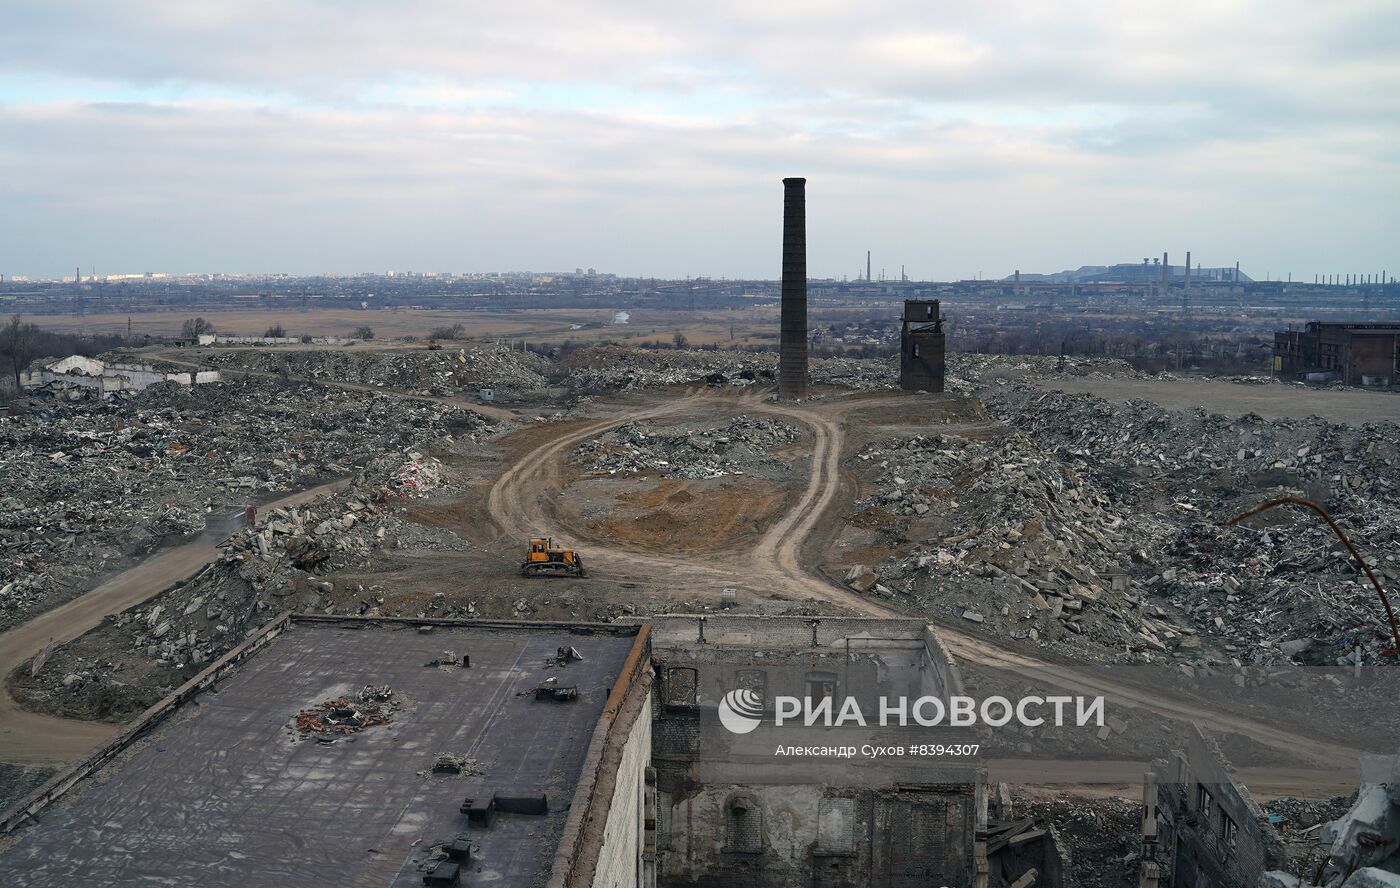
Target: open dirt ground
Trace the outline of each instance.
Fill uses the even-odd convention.
[[[1091,394],[1113,401],[1144,399],[1171,410],[1188,410],[1203,407],[1214,413],[1236,416],[1253,413],[1266,418],[1299,417],[1313,415],[1336,422],[1352,424],[1400,419],[1400,395],[1390,392],[1370,392],[1353,389],[1341,390],[1293,384],[1242,384],[1224,380],[1184,379],[1081,378],[1040,381],[1042,389]]]

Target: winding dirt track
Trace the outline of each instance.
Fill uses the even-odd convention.
[[[706,556],[646,555],[589,543],[589,563],[600,562],[608,578],[668,576],[689,600],[724,586],[745,589],[765,598],[820,599],[865,615],[898,618],[909,616],[868,600],[803,566],[802,546],[834,504],[838,493],[844,440],[841,405],[823,405],[823,411],[762,401],[758,392],[727,401],[748,410],[776,414],[809,427],[814,437],[808,485],[799,499],[748,552],[718,560]],[[934,629],[955,660],[1014,674],[1074,693],[1106,697],[1109,707],[1126,706],[1197,724],[1212,730],[1237,733],[1289,754],[1311,759],[1323,767],[1310,778],[1296,769],[1278,777],[1301,791],[1306,788],[1330,789],[1355,780],[1357,762],[1364,752],[1290,731],[1279,726],[1113,680],[1088,669],[1042,660],[1000,647],[986,638],[939,626]],[[488,511],[508,541],[523,539],[557,522],[541,501],[562,490],[558,466],[569,448],[621,424],[681,412],[709,395],[694,392],[658,406],[638,407],[574,429],[526,454],[498,479],[488,495]],[[1080,775],[1083,783],[1099,783],[1091,771]]]
[[[0,635],[0,761],[20,763],[63,763],[77,758],[112,735],[119,725],[54,717],[24,710],[9,694],[7,680],[11,672],[40,653],[50,640],[59,643],[69,641],[98,626],[107,615],[118,613],[153,596],[174,584],[195,574],[220,553],[219,539],[207,534],[192,541],[164,551],[66,603]],[[335,481],[293,494],[259,508],[267,509],[299,504],[344,486],[346,481]]]

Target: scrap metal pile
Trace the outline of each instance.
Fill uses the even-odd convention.
[[[607,474],[657,472],[666,477],[692,479],[705,479],[736,475],[771,475],[786,472],[786,463],[770,455],[772,449],[794,442],[797,429],[785,421],[739,415],[725,426],[700,430],[680,425],[659,425],[647,422],[629,423],[579,445],[572,454],[574,462],[587,466],[591,472]]]
[[[383,453],[401,452],[406,446],[485,440],[497,427],[477,413],[441,405],[388,399],[305,384],[270,385],[265,381],[232,381],[190,388],[163,382],[135,395],[70,402],[38,397],[27,399],[10,416],[0,416],[0,566],[0,627],[23,620],[85,590],[96,578],[145,557],[165,543],[209,530],[221,534],[244,506],[330,478],[350,475]],[[434,483],[430,477],[406,476],[398,480],[402,488],[419,490]]]

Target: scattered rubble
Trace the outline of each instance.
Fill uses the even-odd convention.
[[[367,685],[353,696],[345,696],[326,701],[298,713],[295,718],[296,730],[302,735],[318,735],[318,739],[357,733],[371,727],[387,725],[391,723],[391,713],[400,708],[391,687]]]
[[[549,388],[554,366],[549,360],[533,353],[514,350],[504,345],[478,344],[452,351],[402,350],[366,351],[330,350],[239,350],[210,353],[208,361],[217,366],[319,380],[341,381],[437,396],[474,395],[485,387],[501,395],[523,395]]]
[[[566,383],[577,391],[616,391],[690,384],[704,384],[728,386],[776,385],[777,356],[775,352],[745,352],[714,350],[663,350],[633,349],[615,346],[600,346],[574,351],[560,360],[560,367],[568,374]],[[840,385],[859,390],[891,389],[898,386],[897,357],[867,359],[843,358],[813,358],[810,363],[810,377],[813,385]]]
[[[205,531],[224,535],[240,525],[245,506],[331,478],[351,475],[383,455],[426,445],[441,447],[484,441],[501,427],[475,412],[441,405],[376,397],[303,384],[270,385],[265,381],[236,380],[192,388],[159,382],[140,393],[70,402],[31,397],[17,412],[0,418],[0,463],[6,482],[0,493],[0,627],[20,622],[87,589],[94,581],[150,554],[168,541],[185,539]],[[440,472],[433,460],[400,456],[401,473],[388,484],[395,492],[418,495],[440,484]]]
[[[461,777],[477,776],[486,773],[485,765],[478,760],[468,755],[445,752],[441,752],[436,757],[431,769],[417,772],[417,776],[424,777],[433,774]]]
[[[681,425],[659,425],[647,422],[628,423],[578,446],[573,453],[573,461],[586,466],[595,474],[658,472],[667,478],[705,479],[736,475],[757,475],[761,477],[780,477],[786,474],[787,463],[769,454],[773,449],[793,442],[797,437],[797,428],[784,421],[738,415],[727,426],[703,430]]]
[[[107,618],[105,627],[118,632],[125,641],[102,660],[82,659],[69,645],[58,648],[37,675],[28,677],[13,689],[33,707],[77,717],[119,719],[144,709],[194,672],[243,640],[248,634],[285,609],[333,614],[348,609],[361,615],[380,616],[383,599],[358,588],[339,588],[326,575],[369,565],[385,551],[404,546],[423,551],[467,549],[471,544],[449,530],[422,526],[402,518],[398,482],[408,464],[437,462],[411,451],[407,454],[388,453],[372,461],[345,491],[301,506],[266,510],[256,524],[231,534],[219,557],[187,581],[135,607]],[[421,469],[408,471],[413,478],[431,472]]]
[[[1362,785],[1351,806],[1316,832],[1318,845],[1326,854],[1326,862],[1321,871],[1321,881],[1300,881],[1298,877],[1279,872],[1266,873],[1260,882],[1261,888],[1296,888],[1308,884],[1319,884],[1328,888],[1395,888],[1400,885],[1400,755],[1383,758],[1378,757],[1363,762]],[[1332,814],[1338,806],[1331,804]]]
[[[993,443],[934,435],[875,442],[856,455],[874,490],[858,502],[855,521],[881,527],[908,543],[908,554],[880,565],[849,565],[847,583],[864,594],[912,599],[1008,636],[1042,644],[1066,644],[1110,660],[1175,656],[1191,674],[1224,666],[1243,685],[1278,659],[1332,665],[1397,661],[1374,590],[1326,526],[1312,516],[1282,512],[1232,528],[1225,521],[1251,505],[1282,495],[1309,495],[1326,503],[1386,581],[1400,582],[1396,545],[1400,538],[1400,483],[1394,480],[1400,428],[1391,422],[1350,427],[1315,418],[1268,421],[1252,415],[1234,419],[1198,411],[1169,411],[1139,400],[1119,404],[1084,395],[1066,395],[1012,383],[985,391],[986,406],[1014,429],[1007,439]],[[982,361],[976,369],[985,379],[992,362]]]
[[[1118,798],[1096,798],[1064,795],[1051,798],[1036,796],[1015,796],[1014,807],[1016,815],[1031,818],[1052,828],[1069,864],[1063,884],[1077,888],[1137,888],[1140,864],[1141,804]]]

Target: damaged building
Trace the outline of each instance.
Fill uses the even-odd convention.
[[[169,371],[145,364],[107,361],[80,355],[74,355],[62,359],[37,361],[19,377],[21,388],[27,391],[43,388],[64,389],[86,389],[104,395],[120,392],[139,392],[152,385],[163,382],[172,382],[182,385],[203,384],[221,381],[219,370],[205,369],[190,371]]]
[[[1369,756],[1362,759],[1359,792],[1349,810],[1333,821],[1320,820],[1309,827],[1290,824],[1288,817],[1260,807],[1213,739],[1194,726],[1186,748],[1169,759],[1154,762],[1146,784],[1151,805],[1144,816],[1143,885],[1165,888],[1234,888],[1253,885],[1262,888],[1302,888],[1313,885],[1329,888],[1400,888],[1400,756]]]
[[[1304,329],[1275,332],[1273,367],[1275,373],[1286,378],[1320,382],[1337,381],[1351,385],[1391,386],[1400,376],[1400,323],[1335,323],[1309,322]]]
[[[1256,884],[1265,871],[1284,867],[1286,858],[1282,839],[1268,817],[1241,782],[1213,740],[1194,727],[1185,750],[1177,752],[1170,760],[1155,762],[1148,781],[1156,787],[1155,823],[1146,824],[1149,837],[1155,833],[1155,862],[1162,888],[1234,888]]]
[[[935,696],[943,699],[962,690],[958,671],[931,630],[919,621],[826,618],[726,617],[656,617],[652,642],[659,690],[652,733],[656,782],[658,886],[840,886],[973,885],[978,868],[979,831],[986,828],[985,776],[980,768],[948,758],[833,758],[821,755],[775,756],[775,750],[893,745],[916,730],[926,744],[936,742],[937,732],[928,728],[866,727],[806,728],[774,724],[774,699],[780,695],[838,701],[855,698],[866,712],[875,712],[878,698]],[[747,693],[755,720],[750,733],[737,733],[723,721],[717,704],[733,692]],[[948,728],[953,743],[961,731]]]
[[[70,765],[0,818],[0,873],[29,886],[149,884],[154,878],[210,886],[351,883],[369,885],[719,886],[724,885],[1006,885],[1004,877],[988,883],[986,775],[974,759],[846,757],[833,759],[802,752],[811,743],[864,746],[900,742],[902,728],[809,728],[773,724],[772,701],[780,693],[823,699],[899,696],[948,698],[963,688],[956,668],[932,630],[918,620],[668,615],[634,625],[283,615],[222,656],[88,756]],[[753,703],[754,726],[734,728],[729,694],[738,691]],[[966,728],[917,729],[924,742],[968,741]],[[1005,827],[990,837],[998,847],[1030,837],[1027,827]]]
[[[205,886],[368,885],[639,885],[643,883],[645,766],[650,751],[648,628],[644,626],[339,618],[283,615],[213,663],[99,748],[66,768],[0,819],[0,882],[31,886],[188,884]]]

